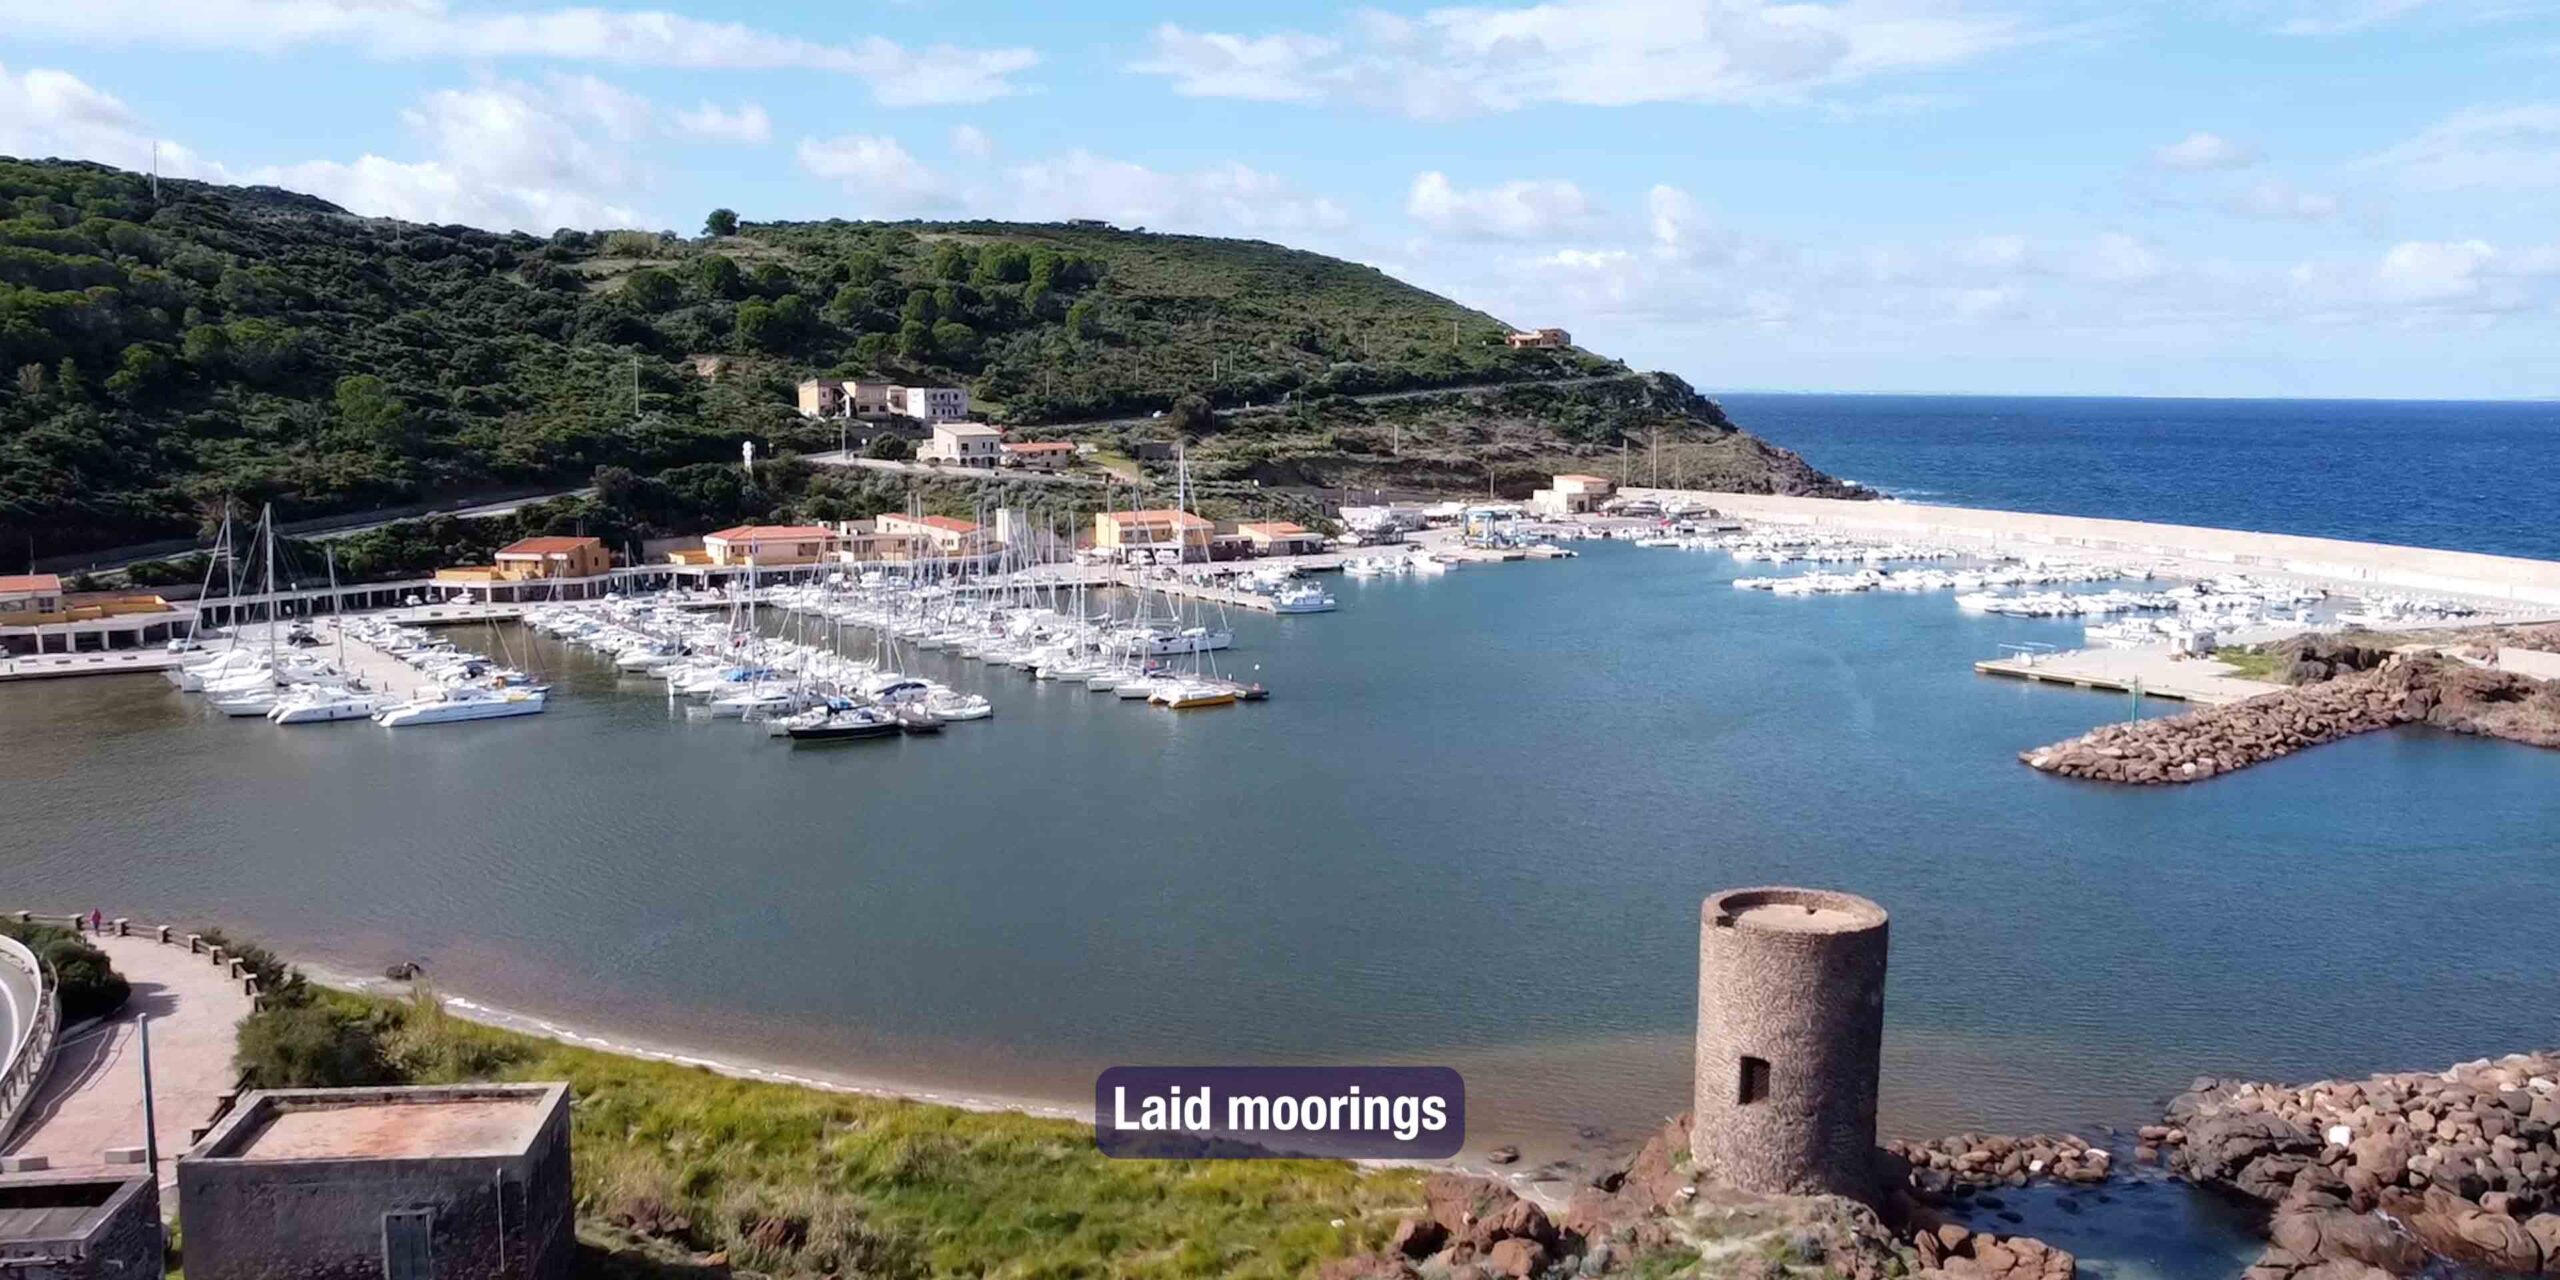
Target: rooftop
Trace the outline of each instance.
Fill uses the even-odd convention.
[[[554,536],[541,536],[521,539],[494,553],[499,556],[554,555],[564,554],[590,546],[601,547],[601,540],[594,537]]]
[[[727,542],[806,539],[821,539],[832,536],[832,531],[822,526],[744,525],[724,529],[705,535],[706,539],[719,539]]]
[[[81,1177],[55,1177],[0,1181],[0,1244],[84,1238],[111,1210],[111,1203],[128,1188],[141,1189],[142,1174],[121,1178]]]
[[[938,433],[974,438],[989,437],[1002,437],[1002,429],[984,424],[963,422],[939,424],[933,429]]]
[[[189,1157],[259,1162],[340,1159],[495,1157],[519,1154],[532,1146],[553,1110],[562,1103],[564,1085],[270,1091],[242,1100],[241,1120],[206,1140]]]
[[[1775,886],[1727,891],[1707,899],[1703,909],[1708,920],[1715,925],[1769,932],[1800,933],[1854,933],[1883,927],[1888,920],[1885,910],[1870,900],[1850,894],[1824,890]]]
[[[0,575],[0,592],[18,593],[23,592],[52,593],[60,590],[60,578],[55,574]]]
[[[897,517],[908,523],[921,525],[950,533],[974,533],[981,527],[970,521],[944,516],[922,516],[920,517]]]
[[[1077,446],[1072,442],[1064,441],[1007,442],[1003,447],[1007,452],[1054,452],[1071,451]]]
[[[1285,521],[1270,521],[1268,522],[1249,522],[1238,525],[1239,532],[1252,533],[1275,537],[1303,535],[1310,531],[1295,522]]]
[[[1125,511],[1107,511],[1098,513],[1099,518],[1117,524],[1176,523],[1188,526],[1210,526],[1212,522],[1200,516],[1174,509],[1144,509]]]

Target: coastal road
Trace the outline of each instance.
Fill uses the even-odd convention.
[[[150,935],[85,935],[131,983],[131,998],[113,1018],[74,1029],[54,1049],[53,1061],[5,1155],[44,1155],[53,1170],[121,1170],[106,1161],[107,1150],[142,1146],[143,1108],[138,1018],[150,1017],[159,1172],[164,1198],[172,1193],[175,1159],[191,1145],[193,1129],[207,1125],[238,1079],[233,1064],[237,1026],[253,1009],[242,982],[182,945],[163,945]]]

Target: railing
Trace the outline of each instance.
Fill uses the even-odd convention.
[[[7,1141],[44,1076],[60,1023],[59,995],[56,982],[48,966],[30,948],[13,938],[0,937],[0,962],[25,973],[35,1006],[33,1020],[9,1047],[6,1069],[0,1071],[0,1142]],[[15,975],[0,975],[1,982]]]

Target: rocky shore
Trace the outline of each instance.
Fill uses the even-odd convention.
[[[2037,770],[2066,777],[2139,785],[2164,785],[2202,781],[2344,737],[2400,725],[2421,724],[2548,747],[2560,747],[2560,685],[2433,655],[2360,651],[2296,658],[2296,669],[2311,682],[2219,707],[2174,716],[2105,726],[2077,739],[2020,753],[2020,761]]]
[[[1909,1186],[1921,1194],[1942,1195],[1960,1188],[2023,1187],[2037,1181],[2088,1186],[2108,1180],[2114,1161],[2113,1153],[2073,1134],[2013,1136],[1964,1133],[1924,1142],[1888,1141],[1886,1152],[1909,1166]]]
[[[2175,1173],[2273,1207],[2270,1248],[2247,1273],[2247,1280],[2366,1280],[2417,1274],[2437,1259],[2513,1275],[2560,1274],[2560,1050],[2465,1063],[2440,1072],[2408,1072],[2298,1086],[2202,1079],[2168,1106],[2164,1124],[2142,1131],[2144,1140],[2161,1144]]]

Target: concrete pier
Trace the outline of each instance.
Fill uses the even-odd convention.
[[[2026,654],[1974,663],[1978,673],[2104,691],[2130,693],[2207,705],[2219,705],[2278,690],[2284,686],[2235,676],[2227,665],[2205,658],[2180,658],[2165,647],[2132,649],[2102,649]]]

